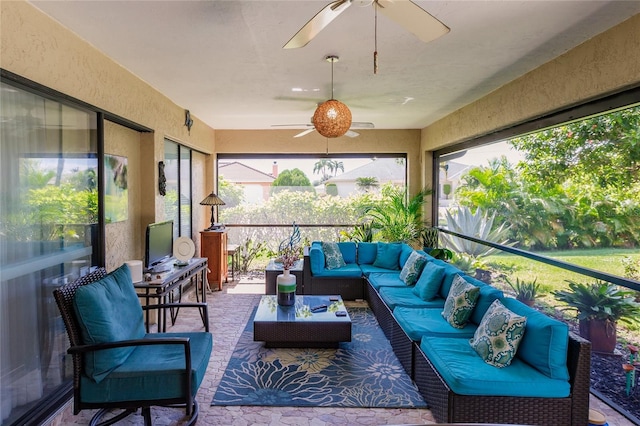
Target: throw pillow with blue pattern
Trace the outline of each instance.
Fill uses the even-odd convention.
[[[417,281],[425,265],[427,260],[425,256],[421,255],[416,251],[414,250],[410,255],[403,267],[399,276],[402,281],[408,286],[413,286]]]
[[[480,288],[468,282],[457,273],[454,278],[448,295],[446,299],[442,315],[449,324],[456,328],[464,328],[476,304],[480,292]]]
[[[483,317],[473,337],[470,341],[472,347],[487,364],[497,367],[502,368],[510,365],[516,353],[525,331],[526,323],[526,317],[518,315],[506,308],[499,300],[495,300],[491,305]]]
[[[333,242],[322,242],[322,248],[325,255],[325,263],[327,269],[334,269],[346,266],[345,262],[339,247],[337,243]]]

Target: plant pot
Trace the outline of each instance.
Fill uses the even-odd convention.
[[[592,347],[592,351],[603,353],[613,353],[617,342],[616,323],[607,320],[595,319],[589,320],[580,320],[579,325],[579,334],[591,342]]]
[[[533,307],[535,303],[535,299],[521,299],[517,298],[520,302],[530,307]]]

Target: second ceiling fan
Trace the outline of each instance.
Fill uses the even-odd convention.
[[[416,36],[424,42],[429,42],[449,32],[449,28],[435,17],[410,0],[337,0],[330,3],[322,9],[297,32],[282,48],[288,49],[304,47],[338,16],[346,10],[354,3],[365,6],[372,5],[378,10]]]

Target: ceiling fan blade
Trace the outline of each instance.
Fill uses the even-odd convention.
[[[351,0],[336,0],[326,6],[321,10],[298,31],[283,47],[285,49],[300,48],[306,45],[323,29],[334,19],[347,9],[351,4]]]
[[[367,129],[371,129],[375,128],[374,124],[370,122],[352,122],[350,128]]]
[[[304,128],[313,127],[313,124],[274,124],[276,125],[271,125],[271,127],[279,127],[298,128]]]
[[[316,130],[314,129],[316,128],[311,128],[306,130],[305,130],[295,135],[294,138],[298,138],[306,135]]]
[[[424,42],[429,42],[449,32],[450,28],[445,25],[439,20],[416,4],[409,0],[376,0],[378,5],[380,6],[379,11],[415,35]]]
[[[345,136],[352,137],[350,138],[354,138],[360,135],[356,132],[351,130],[348,130],[345,134]]]

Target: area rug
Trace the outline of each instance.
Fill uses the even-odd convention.
[[[426,404],[415,386],[398,361],[388,341],[379,326],[372,311],[367,307],[347,307],[352,321],[352,342],[341,343],[337,349],[311,349],[265,348],[264,342],[253,342],[253,315],[244,330],[236,346],[212,401],[212,405],[278,406],[351,407],[382,408],[426,408]]]

